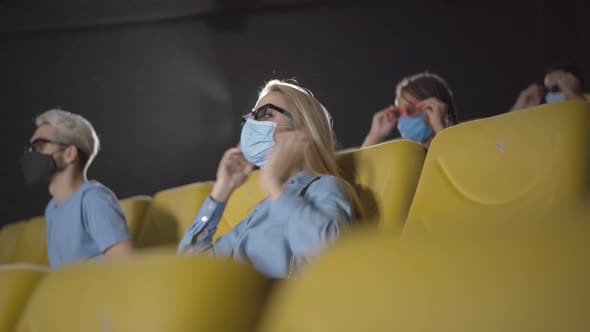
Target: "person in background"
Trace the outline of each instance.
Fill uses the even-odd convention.
[[[390,105],[385,109],[374,114],[370,130],[361,147],[366,147],[383,142],[392,132],[396,126],[403,138],[420,143],[428,149],[434,137],[444,129],[457,123],[457,113],[453,93],[448,84],[443,78],[436,74],[428,72],[422,72],[402,79],[397,86],[396,90],[395,105]]]
[[[584,93],[584,81],[579,69],[574,65],[568,63],[552,65],[545,70],[544,85],[534,83],[521,92],[510,111],[518,110],[536,106],[545,103],[550,103],[567,100],[586,100]]]
[[[99,141],[93,126],[82,116],[61,110],[50,110],[36,117],[37,129],[30,140],[30,144],[20,160],[24,176],[28,184],[42,184],[47,185],[52,198],[46,208],[45,213],[47,228],[47,250],[51,268],[56,269],[68,264],[95,258],[123,256],[131,254],[133,249],[124,214],[115,195],[106,187],[95,181],[88,181],[86,174],[99,149]]]
[[[337,239],[342,230],[353,222],[353,205],[355,194],[350,185],[340,178],[335,159],[334,141],[330,115],[320,102],[307,90],[297,85],[273,79],[264,87],[253,110],[242,118],[240,146],[226,151],[218,167],[216,182],[210,195],[202,205],[193,224],[186,232],[178,247],[178,254],[205,254],[217,257],[228,257],[237,261],[251,264],[257,270],[270,278],[285,278],[291,276],[294,268],[311,261]],[[240,223],[229,233],[211,243],[227,202],[232,193],[245,182],[256,165],[261,168],[260,185],[269,197],[259,204],[253,213]]]

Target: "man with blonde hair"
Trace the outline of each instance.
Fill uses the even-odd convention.
[[[37,129],[31,139],[29,147],[21,158],[22,171],[28,184],[47,184],[52,198],[45,210],[47,229],[47,249],[51,267],[55,269],[64,265],[94,258],[121,256],[130,254],[133,248],[124,215],[117,198],[109,189],[95,180],[87,180],[86,171],[99,151],[99,140],[92,125],[82,116],[61,110],[50,110],[36,117]]]

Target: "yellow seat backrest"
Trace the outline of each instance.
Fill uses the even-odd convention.
[[[156,193],[145,215],[143,223],[136,239],[136,246],[140,248],[165,245],[176,245],[193,222],[197,215],[199,209],[204,201],[210,193],[212,186],[212,182],[202,182],[169,189]]]
[[[124,212],[129,231],[131,235],[134,239],[138,237],[139,232],[143,225],[143,221],[149,206],[152,200],[151,196],[135,196],[133,197],[127,198],[120,201],[120,204]]]
[[[240,331],[252,331],[261,311],[270,287],[270,282],[247,265],[225,260],[216,260],[206,257],[180,257],[173,254],[164,254],[158,253],[140,254],[126,259],[78,264],[56,271],[44,278],[33,294],[14,332],[25,332],[41,330],[45,332],[95,332],[114,331],[136,332],[217,331],[221,332]]]
[[[0,266],[0,331],[12,331],[19,317],[36,285],[48,271],[48,267],[42,266],[36,266],[28,264],[9,264]]]
[[[258,170],[253,172],[242,186],[235,190],[228,201],[227,205],[219,224],[217,232],[214,236],[214,240],[228,233],[237,225],[253,212],[257,205],[265,199],[267,195],[262,190],[259,185],[260,170]]]
[[[47,254],[46,235],[46,226],[44,217],[41,216],[32,218],[28,220],[18,222],[5,225],[0,230],[0,264],[19,263],[26,263],[44,265],[49,266]]]
[[[383,227],[399,231],[402,227],[408,212],[421,170],[425,155],[425,150],[421,145],[408,141],[397,140],[362,149],[348,149],[337,154],[338,165],[341,169],[343,178],[353,185],[368,214],[362,217],[373,220],[377,219]],[[254,211],[257,205],[265,199],[266,195],[259,186],[260,169],[252,173],[246,182],[231,195],[216,234],[215,239],[227,233]]]
[[[398,232],[402,229],[412,201],[425,158],[425,149],[419,144],[403,140],[396,140],[366,148],[349,150],[339,153],[337,157],[339,167],[341,168],[344,179],[353,185],[366,210],[364,219],[378,220],[381,227]]]
[[[46,225],[44,216],[38,216],[25,221],[18,222],[5,225],[0,231],[0,264],[17,263],[27,263],[43,265],[49,265],[47,254]],[[129,227],[130,232],[134,238],[140,228],[147,208],[151,202],[151,198],[147,196],[137,196],[126,199],[120,201],[123,210]]]
[[[312,267],[300,275],[299,279],[280,285],[266,307],[260,332],[349,331],[416,331],[427,332],[450,331],[490,331],[517,332],[588,331],[590,320],[587,309],[590,305],[590,264],[589,223],[564,227],[556,225],[542,229],[485,229],[444,234],[420,233],[422,237],[411,236],[397,237],[391,234],[355,233],[349,238],[344,237]]]
[[[407,221],[406,230],[429,230],[455,223],[534,222],[550,214],[559,214],[566,211],[590,189],[590,103],[579,101],[565,101],[513,112],[481,120],[472,121],[446,129],[435,138],[429,150]]]

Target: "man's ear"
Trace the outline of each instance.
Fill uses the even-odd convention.
[[[69,145],[64,151],[64,160],[67,165],[74,163],[75,163],[79,155],[79,152],[77,147],[73,145]]]

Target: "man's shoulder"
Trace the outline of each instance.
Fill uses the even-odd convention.
[[[101,183],[97,181],[92,180],[87,182],[83,187],[82,198],[85,202],[97,200],[109,200],[118,201],[116,195],[107,187]]]

